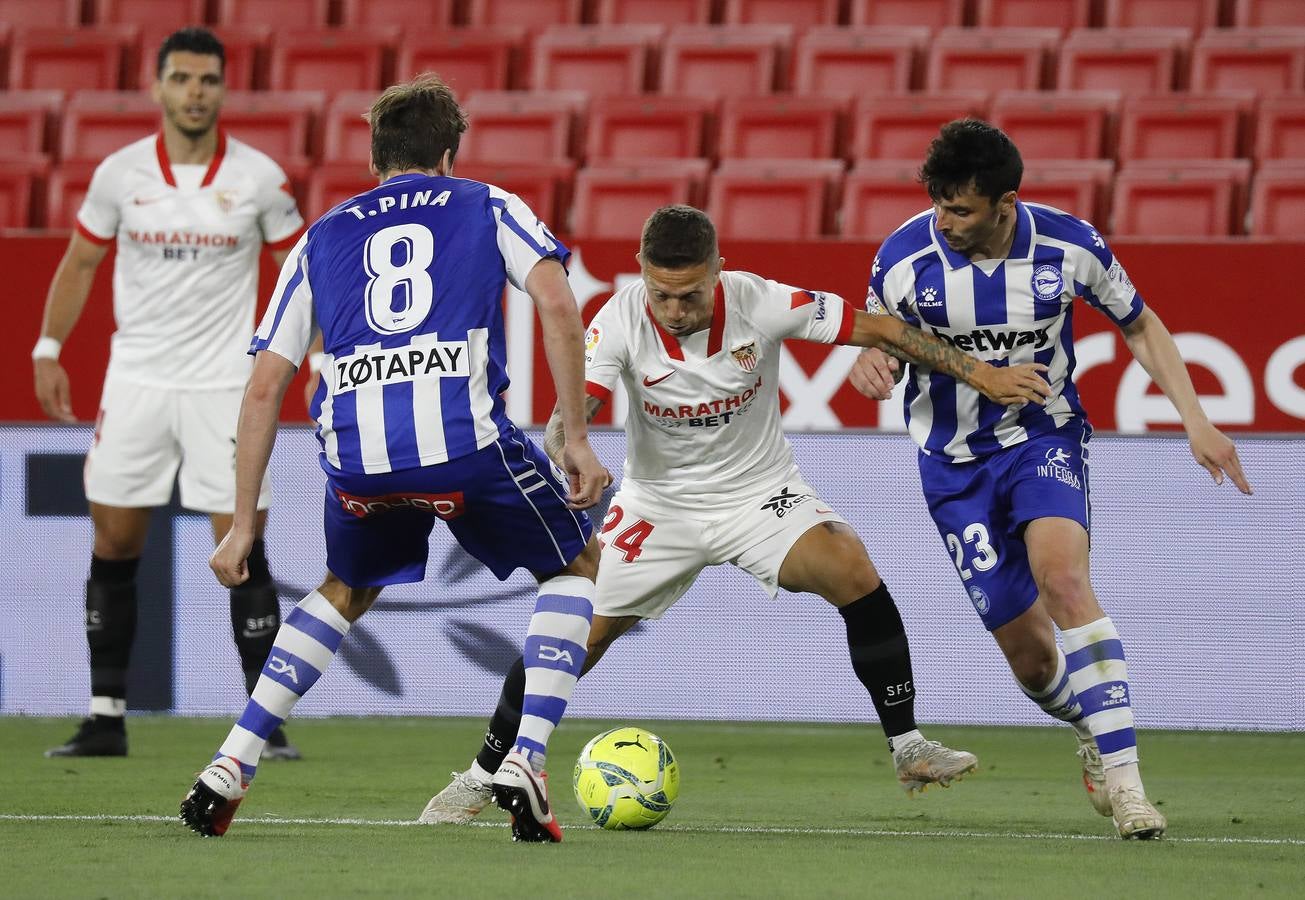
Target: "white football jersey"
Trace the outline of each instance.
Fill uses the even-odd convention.
[[[109,372],[113,377],[161,387],[242,387],[248,379],[251,362],[246,353],[253,330],[261,245],[289,249],[304,227],[283,170],[269,156],[219,132],[217,152],[209,165],[171,165],[161,134],[139,140],[110,155],[97,168],[77,219],[77,232],[97,244],[118,243],[113,283],[116,331],[112,339]]]
[[[794,467],[791,449],[782,432],[778,379],[781,341],[791,338],[827,343],[844,342],[851,331],[855,312],[838,295],[802,290],[743,272],[721,272],[710,327],[680,339],[658,326],[648,305],[645,284],[639,280],[617,291],[594,318],[586,332],[586,377],[588,394],[607,401],[619,377],[631,401],[626,421],[627,449],[624,477],[664,502],[692,508],[727,507],[786,476]]]

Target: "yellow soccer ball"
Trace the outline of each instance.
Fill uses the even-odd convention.
[[[679,766],[669,746],[655,734],[636,727],[622,727],[600,734],[588,742],[581,752],[574,768],[573,783],[576,797],[581,809],[603,828],[612,830],[647,829],[665,818],[678,796],[680,785]]]

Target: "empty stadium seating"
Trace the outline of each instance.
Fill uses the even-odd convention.
[[[380,90],[388,79],[385,65],[387,49],[397,41],[398,30],[394,28],[301,29],[276,33],[272,39],[269,68],[269,87],[274,90],[316,90],[331,94],[344,90]]]
[[[711,178],[707,208],[723,238],[773,240],[791,240],[817,237],[832,230],[831,200],[838,192],[844,168],[839,160],[818,159],[814,160],[724,160]]]
[[[671,159],[667,160],[623,162],[602,162],[590,165],[577,174],[570,230],[573,234],[606,238],[638,238],[644,221],[653,209],[675,203],[701,206],[705,198],[704,186],[708,178],[710,163],[705,159]]]
[[[60,156],[62,160],[97,162],[128,144],[158,131],[160,126],[160,108],[149,95],[137,92],[81,91],[73,95],[66,107],[63,118]]]
[[[222,113],[222,126],[234,137],[266,153],[288,170],[305,164],[310,154],[308,146],[313,121],[323,108],[325,100],[323,93],[308,91],[288,91],[284,92],[229,92]]]
[[[729,97],[721,104],[719,154],[723,158],[753,158],[764,159],[840,157],[844,155],[840,143],[841,122],[849,103],[839,98],[812,96],[773,95],[762,97]]]
[[[846,176],[840,213],[840,236],[850,239],[883,239],[909,218],[932,206],[925,188],[916,179],[920,163],[907,160],[859,161]]]
[[[593,22],[604,24],[654,24],[668,26],[684,24],[709,24],[711,20],[712,0],[595,0]]]
[[[1104,231],[1109,219],[1110,189],[1115,169],[1114,162],[1106,159],[1089,160],[1036,160],[1027,162],[1019,192],[1020,199],[1048,205],[1088,220]]]
[[[0,228],[26,228],[33,219],[34,204],[39,188],[48,172],[49,162],[44,156],[37,155],[26,158],[0,158]]]
[[[921,160],[942,124],[958,118],[987,115],[988,95],[981,91],[954,91],[919,95],[902,95],[864,98],[852,110],[852,136],[850,155],[852,159]]]
[[[1141,235],[1151,237],[1214,237],[1240,233],[1243,203],[1249,180],[1250,160],[1188,161],[1176,164],[1157,161],[1132,163],[1116,174],[1112,203],[1112,232],[1117,235]]]
[[[978,0],[976,10],[976,25],[983,27],[1053,27],[1064,31],[1090,25],[1092,0]]]
[[[466,23],[473,26],[496,25],[523,26],[532,29],[540,29],[559,23],[579,24],[582,20],[583,0],[468,0],[466,8]]]
[[[1153,28],[1107,29],[1075,29],[1060,48],[1056,87],[1061,90],[1116,90],[1128,95],[1166,92],[1182,86],[1179,76],[1179,61],[1191,34],[1184,28]]]
[[[851,0],[849,8],[850,24],[883,26],[920,25],[935,29],[951,26],[965,25],[965,0]]]
[[[26,89],[53,89],[71,91],[86,89],[115,90],[120,88],[128,46],[135,43],[136,29],[129,26],[100,26],[93,29],[63,28],[32,28],[15,30],[10,49],[8,87]]]
[[[993,91],[1004,89],[1034,90],[1047,86],[1048,58],[1060,37],[1056,29],[1034,28],[944,28],[931,41],[925,84],[931,90],[979,89]]]
[[[92,0],[92,20],[98,24],[114,24],[133,25],[171,32],[184,27],[201,25],[205,23],[206,0]]]
[[[1305,26],[1305,5],[1298,0],[1234,0],[1233,25],[1240,27],[1288,26]]]
[[[917,26],[895,27],[814,27],[798,39],[795,50],[794,89],[796,93],[855,96],[870,93],[905,92],[911,89],[915,80],[916,63],[929,37],[929,29]]]
[[[1159,27],[1183,25],[1197,31],[1218,26],[1220,0],[1104,0],[1103,13],[1103,22],[1106,27],[1116,28]]]
[[[1239,155],[1239,128],[1243,109],[1249,106],[1249,100],[1225,96],[1206,96],[1182,94],[1130,98],[1124,101],[1120,116],[1119,156],[1120,160],[1207,158],[1225,158]]]
[[[387,26],[401,23],[405,29],[414,31],[425,26],[448,26],[452,24],[455,0],[340,0],[340,24],[344,26]]]
[[[647,86],[652,50],[662,37],[662,28],[654,25],[624,25],[590,26],[552,26],[535,40],[533,47],[533,68],[532,87],[536,90],[584,90],[594,97],[613,94],[635,94],[643,92]]]
[[[348,91],[335,95],[324,112],[322,125],[323,139],[322,159],[326,162],[353,162],[364,161],[370,157],[370,127],[364,116],[378,95],[375,91]]]
[[[722,21],[727,24],[783,24],[790,25],[799,30],[818,25],[838,25],[840,8],[839,0],[724,0]]]
[[[664,44],[660,88],[663,93],[724,97],[767,93],[784,85],[775,83],[784,63],[782,48],[791,44],[791,29],[786,26],[762,25],[725,26],[677,26],[670,31]]]
[[[1300,240],[1305,233],[1305,161],[1276,161],[1261,168],[1255,177],[1251,191],[1249,233],[1256,236]]]
[[[422,72],[435,71],[453,88],[461,101],[476,90],[505,90],[519,86],[520,79],[514,74],[518,69],[516,64],[525,42],[525,28],[511,26],[485,26],[487,27],[447,29],[416,33],[408,32],[400,41],[396,54],[395,79],[409,79]]]
[[[576,165],[567,159],[549,162],[458,163],[455,168],[455,175],[494,185],[518,196],[546,224],[560,231],[560,223],[564,221],[566,212],[569,207]]]
[[[50,141],[53,134],[53,126],[60,114],[63,103],[63,93],[58,91],[9,91],[0,93],[0,158],[11,159],[27,159],[37,155],[45,155],[54,149]]]
[[[370,174],[364,162],[322,164],[312,168],[306,191],[304,216],[311,221],[353,196],[376,187],[377,179]]]
[[[698,97],[653,95],[633,97],[605,97],[596,99],[590,106],[585,154],[589,160],[626,160],[656,158],[689,158],[714,154],[714,144],[704,142],[708,118],[716,109],[716,102]]]
[[[1036,91],[1001,91],[994,96],[990,120],[1009,135],[1025,159],[1093,159],[1110,154],[1111,125],[1119,106],[1119,94],[1107,91],[1041,92]]]
[[[1264,98],[1259,105],[1256,132],[1253,144],[1253,151],[1257,161],[1292,158],[1305,160],[1305,94],[1276,96]]]
[[[1191,89],[1195,91],[1252,90],[1265,94],[1279,92],[1300,92],[1305,89],[1305,28],[1216,29],[1204,34],[1195,42],[1192,51]]]
[[[216,15],[214,21],[216,25],[264,25],[276,29],[279,35],[306,27],[325,26],[330,23],[330,0],[255,0],[216,0]]]
[[[44,221],[46,227],[58,229],[72,229],[76,223],[76,215],[88,189],[97,162],[64,162],[51,172],[47,182]],[[35,224],[41,224],[41,220],[37,219]]]
[[[16,28],[35,27],[75,27],[80,23],[81,0],[0,0],[0,23],[5,23]]]
[[[579,92],[485,92],[474,93],[464,105],[470,122],[469,129],[462,139],[459,155],[464,160],[482,162],[541,162],[568,158],[580,142],[573,143],[576,116],[583,110],[587,97]]]

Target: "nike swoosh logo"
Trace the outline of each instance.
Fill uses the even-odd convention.
[[[670,372],[656,379],[652,379],[648,376],[644,376],[643,381],[643,385],[646,387],[651,387],[665,380],[675,374],[675,370],[671,370]]]
[[[905,697],[894,702],[885,700],[884,705],[889,707],[893,706],[900,705],[913,699],[913,697]]]
[[[133,198],[133,204],[139,206],[152,204],[167,199],[167,195],[148,198]]]

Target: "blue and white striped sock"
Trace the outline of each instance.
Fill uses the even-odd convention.
[[[1112,768],[1137,764],[1138,758],[1126,666],[1122,645],[1116,628],[1107,616],[1091,623],[1062,631],[1069,681],[1081,704],[1084,717],[1095,739],[1107,772]]]
[[[585,660],[595,586],[589,579],[577,576],[556,576],[542,584],[528,630],[523,656],[525,671],[525,690],[518,734],[512,752],[523,754],[537,772],[543,769],[548,740],[562,717]]]
[[[1070,682],[1065,653],[1057,647],[1057,667],[1055,673],[1047,686],[1041,690],[1034,690],[1016,680],[1022,691],[1049,715],[1071,725],[1083,740],[1091,740],[1093,736],[1086,722],[1082,706]]]
[[[285,619],[277,633],[274,644],[244,711],[215,756],[228,756],[240,762],[245,782],[251,781],[269,736],[289,715],[297,701],[316,683],[332,660],[351,624],[320,592],[314,591],[305,597]]]

